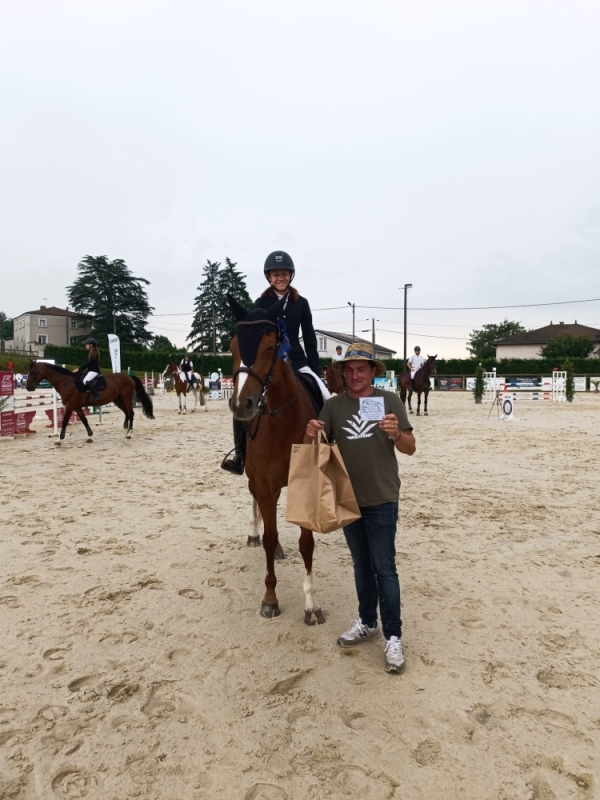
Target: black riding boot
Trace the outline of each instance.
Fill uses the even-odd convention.
[[[230,458],[226,457],[221,464],[221,468],[238,475],[243,475],[244,471],[246,452],[246,441],[247,441],[245,428],[243,423],[234,417],[233,420],[233,428],[235,451],[235,455]]]
[[[89,381],[87,385],[90,392],[93,395],[92,400],[92,404],[99,402],[101,398],[96,388],[96,378]]]

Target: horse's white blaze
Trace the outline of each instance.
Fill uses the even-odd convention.
[[[248,373],[242,372],[237,374],[237,390],[238,396],[241,391],[243,387],[248,376]],[[245,368],[245,365],[242,360],[240,363],[240,368]]]
[[[314,585],[313,574],[308,572],[305,576],[303,584],[303,588],[305,595],[305,611],[316,611],[320,609],[320,607],[315,598],[316,592]]]

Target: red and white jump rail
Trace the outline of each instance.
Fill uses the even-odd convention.
[[[45,428],[53,428],[52,436],[57,436],[64,419],[64,407],[58,393],[52,389],[37,393],[16,395],[14,387],[14,377],[12,372],[0,372],[0,437],[11,437],[37,433],[30,427],[38,411],[43,412],[48,417],[49,423]],[[80,420],[74,413],[70,421]],[[89,415],[89,409],[84,409],[85,413]]]

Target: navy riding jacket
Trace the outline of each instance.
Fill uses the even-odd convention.
[[[316,374],[320,375],[320,367],[317,346],[317,339],[313,325],[311,311],[308,301],[303,296],[299,296],[295,302],[290,296],[284,316],[286,321],[287,331],[291,347],[290,360],[293,368],[297,370],[308,365]],[[259,297],[255,302],[255,307],[267,310],[274,306],[281,299],[273,292],[264,297]],[[302,332],[304,349],[300,343],[300,328]]]

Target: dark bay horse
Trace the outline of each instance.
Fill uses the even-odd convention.
[[[408,390],[408,403],[409,413],[413,413],[411,403],[411,399],[413,392],[413,386],[418,395],[417,416],[420,416],[421,394],[424,394],[424,415],[428,415],[427,404],[430,387],[430,376],[436,375],[436,361],[437,355],[433,356],[429,356],[425,362],[415,374],[411,385],[410,371],[406,371],[400,376],[399,381],[402,402],[406,403],[407,392]]]
[[[124,427],[126,431],[126,438],[131,438],[134,414],[133,407],[134,392],[142,406],[143,412],[146,417],[153,419],[153,405],[139,378],[123,374],[103,375],[106,381],[106,388],[99,391],[100,401],[91,401],[95,393],[79,391],[76,382],[76,375],[71,371],[56,365],[31,361],[29,368],[26,385],[27,391],[33,391],[39,383],[45,379],[51,384],[61,397],[64,408],[64,416],[59,440],[55,444],[60,444],[65,437],[67,425],[72,413],[76,413],[85,426],[88,436],[88,442],[92,441],[93,432],[82,409],[90,405],[101,406],[112,402],[125,413]]]
[[[174,387],[179,401],[179,414],[186,414],[186,396],[189,391],[194,396],[194,407],[191,413],[195,412],[199,401],[201,408],[203,405],[208,413],[208,407],[205,396],[206,389],[203,376],[195,372],[196,381],[192,387],[187,380],[183,380],[179,377],[180,371],[176,364],[170,359],[163,373],[163,376],[172,378]]]
[[[249,311],[228,295],[229,303],[238,324],[232,341],[234,389],[229,405],[235,417],[246,424],[247,445],[245,467],[250,492],[258,505],[264,526],[263,545],[265,551],[267,572],[265,581],[266,589],[260,612],[263,617],[271,618],[280,614],[276,593],[275,558],[279,545],[277,525],[277,504],[282,488],[287,485],[292,445],[302,443],[308,421],[316,416],[308,393],[297,377],[288,361],[283,358],[283,346],[278,320],[284,309],[284,299],[267,311],[259,309]],[[298,546],[304,562],[305,622],[309,625],[324,623],[322,611],[316,601],[312,570],[314,539],[312,531],[302,528]],[[249,537],[248,544],[259,544],[259,537]]]

